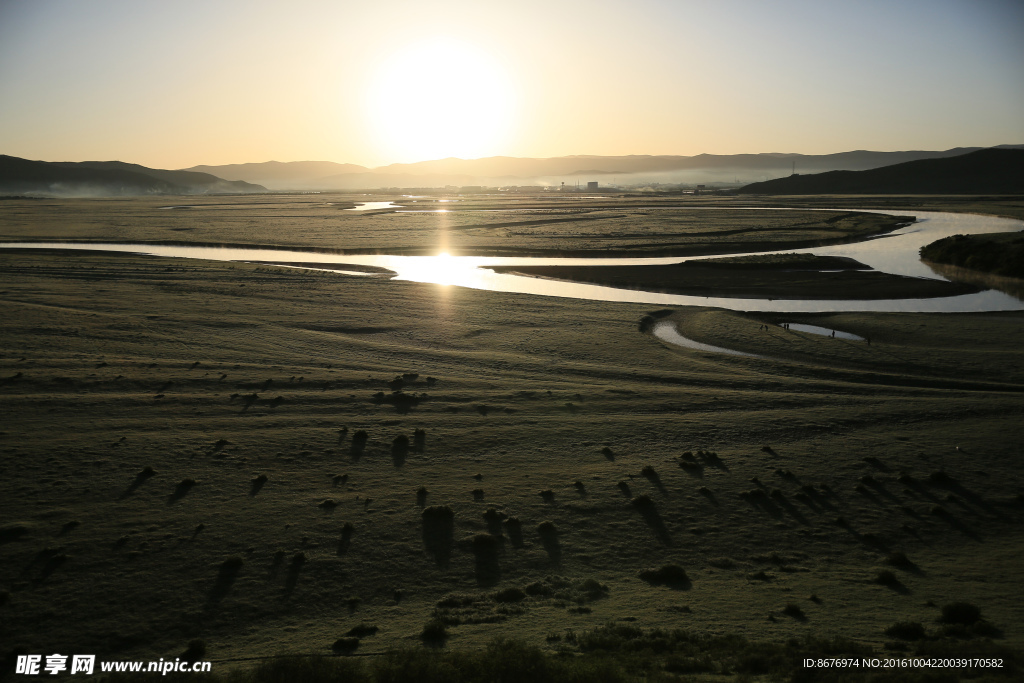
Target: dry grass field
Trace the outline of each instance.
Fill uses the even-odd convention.
[[[259,265],[96,253],[0,252],[0,641],[7,652],[94,652],[106,659],[175,657],[197,638],[214,661],[287,653],[331,654],[334,643],[356,628],[359,654],[421,646],[425,624],[445,624],[447,651],[480,649],[500,635],[548,650],[577,651],[583,635],[611,623],[780,643],[792,638],[842,636],[881,653],[914,652],[923,642],[1009,653],[1024,645],[1021,550],[1024,539],[1024,355],[1022,313],[776,315],[679,308],[671,314],[682,333],[698,341],[756,353],[761,357],[724,356],[672,346],[637,328],[650,307],[498,293]],[[608,200],[596,207],[510,205],[482,214],[341,214],[353,197],[204,198],[209,208],[161,209],[169,200],[0,201],[0,238],[271,244],[341,250],[580,252],[717,248],[768,241],[784,246],[878,231],[853,216],[709,209],[698,219],[683,210],[646,213]],[[849,342],[761,325],[802,321],[870,337],[872,344]],[[984,622],[967,627],[939,623],[941,607],[960,600],[979,606]],[[919,622],[933,641],[905,641],[884,631],[898,622]],[[586,220],[520,227],[505,224],[558,219],[579,209]],[[685,570],[685,580],[655,570],[672,564]]]

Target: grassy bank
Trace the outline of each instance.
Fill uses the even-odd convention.
[[[511,199],[484,197],[406,199],[390,196],[318,195],[269,195],[265,196],[187,198],[174,205],[166,199],[16,200],[0,201],[0,240],[55,240],[173,242],[220,245],[255,246],[270,245],[348,253],[431,254],[572,256],[663,255],[695,255],[806,247],[849,242],[888,232],[910,219],[844,211],[753,211],[740,207],[674,199],[612,197],[595,200],[568,197]],[[405,214],[389,210],[364,213],[348,211],[353,199],[364,201],[391,199],[404,205]]]
[[[927,245],[920,250],[922,258],[940,264],[949,265],[998,276],[1024,280],[1024,236],[1018,233],[1003,233],[982,235],[957,235],[939,240]]]
[[[874,271],[859,272],[867,267],[849,259],[791,254],[771,257],[750,257],[693,261],[667,265],[621,266],[496,266],[490,268],[497,272],[564,280],[622,288],[696,296],[768,299],[849,299],[853,291],[859,299],[921,298],[956,295],[977,292],[979,288],[966,284],[907,277]]]

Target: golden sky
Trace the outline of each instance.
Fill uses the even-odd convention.
[[[446,157],[734,153],[933,149],[1024,142],[1024,3],[1017,0],[833,1],[761,0],[592,2],[380,1],[375,2],[222,0],[159,2],[40,0],[0,0],[0,153],[46,161],[119,160],[164,168],[266,161],[327,160],[373,166]]]

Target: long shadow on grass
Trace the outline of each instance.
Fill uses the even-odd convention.
[[[444,506],[432,506],[425,509],[422,514],[422,534],[424,546],[428,553],[432,555],[439,567],[447,568],[449,564],[452,550],[454,531],[454,514],[450,507]]]
[[[558,536],[558,532],[553,523],[549,521],[545,521],[538,525],[537,530],[544,548],[552,564],[559,567],[561,561],[562,551]]]
[[[147,481],[155,475],[154,470],[150,467],[146,467],[145,469],[138,473],[133,481],[119,496],[119,500],[122,500],[130,496]]]
[[[207,606],[211,607],[217,604],[227,595],[235,581],[242,567],[243,563],[242,559],[238,557],[233,557],[227,559],[220,565],[215,583],[210,592],[207,599]]]
[[[652,466],[645,466],[642,471],[642,475],[663,495],[667,495],[667,491],[661,481],[659,476]]]
[[[186,478],[177,484],[173,493],[170,494],[167,499],[167,505],[172,505],[184,497],[197,483],[191,478]]]
[[[524,540],[522,532],[522,526],[520,520],[515,517],[510,517],[505,521],[504,526],[509,538],[511,545],[516,548],[522,548],[524,545]]]
[[[346,523],[343,527],[337,550],[337,555],[342,556],[347,553],[351,544],[351,538],[355,529],[352,524]]]
[[[662,519],[653,501],[646,495],[641,495],[631,499],[631,504],[640,514],[646,523],[658,538],[666,545],[671,545],[671,538],[667,528]]]
[[[494,586],[500,581],[501,575],[499,559],[503,544],[503,538],[487,534],[476,534],[472,540],[472,550],[475,560],[474,572],[476,581],[479,586]]]
[[[294,591],[297,585],[301,571],[307,560],[305,554],[301,552],[297,552],[292,558],[290,562],[286,579],[285,590],[285,595],[291,595]]]
[[[766,513],[775,519],[779,519],[783,516],[782,511],[771,499],[763,489],[754,489],[741,493],[740,496],[756,509]]]

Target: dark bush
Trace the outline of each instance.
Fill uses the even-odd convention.
[[[875,577],[874,582],[881,585],[893,588],[898,588],[903,586],[897,576],[892,571],[886,570],[881,570]]]
[[[926,635],[925,627],[918,622],[898,622],[885,629],[884,633],[890,637],[902,640],[913,641],[924,639]]]
[[[665,565],[658,569],[650,569],[642,571],[637,575],[643,580],[654,585],[664,585],[672,587],[684,587],[689,586],[691,582],[685,570],[677,565],[672,564]]]
[[[342,653],[349,653],[354,651],[360,645],[360,639],[356,637],[345,637],[337,639],[333,644],[332,648],[335,652]]]
[[[979,607],[970,603],[964,602],[956,602],[945,605],[941,609],[941,615],[939,621],[945,624],[969,626],[978,622],[981,618],[981,612]]]
[[[805,620],[806,616],[800,606],[794,603],[788,603],[782,610],[783,614],[792,618],[800,620]]]
[[[527,595],[523,590],[515,587],[511,587],[499,591],[494,594],[493,598],[496,602],[503,603],[516,603],[526,599]]]
[[[375,635],[379,630],[377,626],[362,623],[350,629],[345,635],[348,637],[363,638]]]
[[[420,636],[423,641],[436,643],[444,641],[448,636],[447,629],[444,623],[437,619],[432,619],[425,624],[423,628]]]

